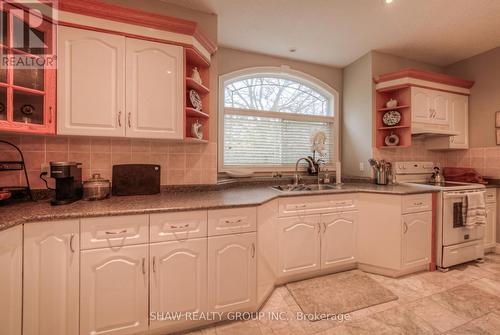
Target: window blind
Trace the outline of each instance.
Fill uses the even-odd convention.
[[[298,158],[311,155],[312,137],[317,131],[323,131],[327,136],[326,146],[328,152],[324,160],[329,161],[331,156],[330,147],[330,142],[332,138],[332,124],[327,122],[296,121],[279,118],[264,117],[245,115],[236,115],[226,111],[224,118],[224,166],[267,166],[294,165]]]

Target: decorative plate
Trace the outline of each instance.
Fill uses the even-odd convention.
[[[193,108],[194,108],[199,111],[202,111],[202,102],[200,97],[198,93],[194,90],[190,90],[189,94],[191,105],[192,103]]]
[[[384,141],[386,146],[396,146],[398,145],[400,141],[399,136],[395,134],[392,134],[385,137],[385,141]]]
[[[23,114],[28,115],[32,115],[35,111],[35,107],[29,104],[26,104],[22,106],[21,109],[20,109]]]
[[[401,113],[396,110],[392,110],[385,113],[384,114],[382,120],[385,126],[396,126],[401,120]]]

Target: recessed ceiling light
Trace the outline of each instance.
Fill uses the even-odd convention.
[[[390,4],[394,1],[392,0],[385,0],[386,5],[387,4]]]

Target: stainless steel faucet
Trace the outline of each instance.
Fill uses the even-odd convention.
[[[312,159],[308,157],[302,157],[297,160],[295,168],[294,181],[294,185],[298,185],[299,184],[301,179],[299,174],[298,173],[298,166],[300,162],[300,161],[305,160],[309,165],[310,170],[313,174],[314,173],[316,172],[316,168]]]

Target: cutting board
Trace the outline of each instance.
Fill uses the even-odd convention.
[[[149,164],[124,164],[120,165],[114,165],[112,175],[112,194],[125,196],[132,195],[148,195],[160,193],[160,181],[161,169],[159,165]]]

